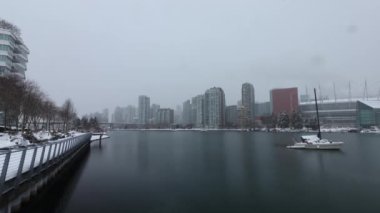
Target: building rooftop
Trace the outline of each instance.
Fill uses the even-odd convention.
[[[336,103],[354,102],[355,102],[359,101],[363,103],[368,102],[373,104],[378,103],[380,104],[380,100],[377,98],[368,98],[365,100],[362,99],[364,98],[352,98],[350,99],[347,98],[343,99],[335,99],[323,100],[318,100],[318,104]],[[300,105],[304,105],[315,104],[314,98],[313,100],[306,102],[301,102]]]
[[[21,33],[19,28],[16,26],[2,19],[0,19],[0,28],[3,29],[9,30],[13,33],[18,36],[20,36]]]
[[[359,101],[361,102],[366,105],[367,105],[372,108],[376,109],[380,109],[380,100],[366,100],[364,101]]]

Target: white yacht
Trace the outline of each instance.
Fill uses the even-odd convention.
[[[287,146],[287,148],[296,149],[312,149],[331,150],[339,150],[342,146],[345,143],[341,142],[330,141],[326,139],[322,139],[321,134],[319,118],[318,106],[317,102],[316,93],[316,89],[314,89],[315,102],[317,118],[318,131],[318,135],[311,135],[301,136],[301,141],[297,142],[297,140],[293,145]]]
[[[286,147],[288,148],[295,149],[315,149],[334,150],[339,150],[343,144],[343,142],[340,142],[330,141],[326,139],[321,139],[316,135],[307,135],[305,136],[301,136],[301,140],[300,142],[296,142],[292,145]]]

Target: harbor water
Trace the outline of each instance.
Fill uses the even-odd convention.
[[[76,165],[48,186],[42,192],[21,208],[21,212],[236,212],[380,212],[380,135],[374,134],[342,133],[326,133],[323,137],[346,142],[341,151],[289,150],[284,147],[293,143],[292,137],[298,137],[300,133],[273,133],[222,131],[114,131],[109,133],[111,138],[103,141],[101,147],[97,142],[93,144]]]

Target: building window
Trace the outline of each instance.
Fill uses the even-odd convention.
[[[10,46],[6,45],[0,44],[0,50],[7,51],[12,51],[12,48]]]

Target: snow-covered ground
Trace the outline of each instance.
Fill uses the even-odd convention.
[[[36,133],[33,133],[33,135],[37,140],[42,141],[51,140],[49,139],[53,138],[53,136],[50,132],[46,131],[40,131]]]
[[[76,131],[69,131],[68,134],[70,136],[78,136],[84,134],[84,133]]]
[[[17,135],[12,135],[5,133],[0,133],[0,148],[10,147],[14,146],[19,145],[25,146],[30,144],[28,140],[24,139],[21,134],[22,133],[15,134]]]
[[[21,134],[20,132],[15,135],[10,134],[6,133],[0,133],[0,148],[12,147],[17,145],[22,146],[26,146],[30,144],[29,140],[24,139]],[[55,140],[50,140],[57,136],[57,135],[61,137],[61,138],[78,136],[84,134],[84,133],[73,131],[71,131],[67,134],[59,133],[55,133],[55,135],[47,131],[41,131],[33,133],[33,135],[37,140],[41,142],[46,141],[53,143],[57,141]]]

